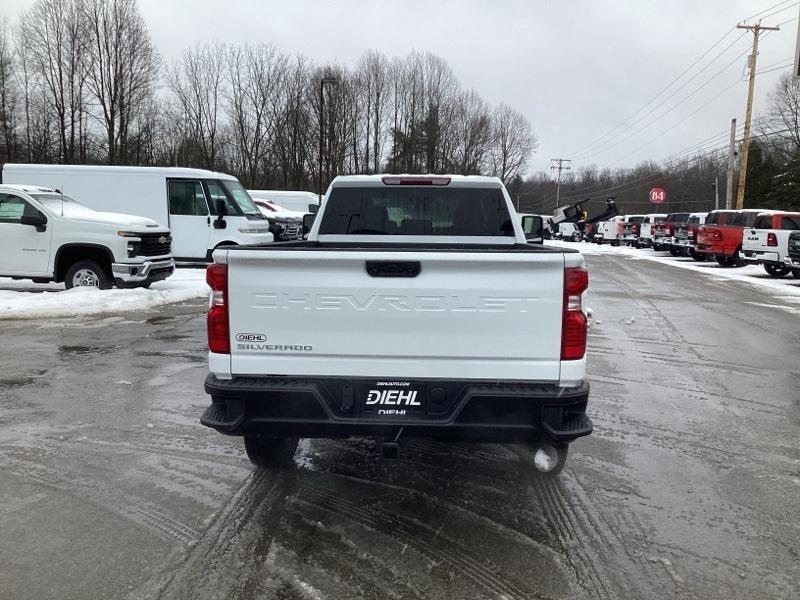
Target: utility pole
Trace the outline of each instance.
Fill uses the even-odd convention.
[[[748,60],[749,75],[748,88],[748,92],[743,135],[742,149],[740,157],[740,167],[736,206],[737,210],[743,209],[750,135],[751,120],[754,88],[758,50],[758,44],[761,31],[777,31],[780,27],[774,27],[762,26],[760,22],[754,25],[738,24],[737,28],[751,31],[753,34],[753,44],[752,53]]]
[[[733,181],[734,175],[735,140],[737,121],[734,117],[731,121],[731,131],[726,174],[726,185],[725,210],[731,210],[732,206]]]
[[[571,159],[555,158],[557,159],[551,159],[551,172],[557,171],[556,180],[557,187],[555,208],[557,210],[559,206],[560,192],[561,173],[566,170],[567,171],[571,170]]]
[[[719,210],[719,177],[717,176],[716,175],[714,185],[713,183],[715,194],[715,210]]]

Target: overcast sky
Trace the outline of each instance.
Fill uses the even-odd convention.
[[[733,42],[725,53],[659,109],[610,141],[606,152],[578,152],[603,136],[641,107],[697,59],[738,22],[778,4],[778,0],[484,0],[248,0],[141,0],[141,9],[163,58],[171,60],[197,41],[268,42],[286,51],[302,53],[319,63],[330,61],[352,64],[368,49],[378,49],[388,55],[403,55],[413,49],[434,52],[447,60],[464,86],[474,88],[490,103],[506,102],[526,114],[540,142],[530,170],[549,170],[551,157],[575,158],[572,165],[630,166],[643,159],[659,160],[728,129],[733,116],[743,120],[747,84],[742,80],[745,58],[735,58],[749,47],[753,35],[732,31],[696,68],[661,96],[661,100]],[[765,14],[764,25],[785,22],[781,31],[762,36],[759,58],[759,71],[794,57],[798,9],[795,0],[788,0]],[[767,93],[789,67],[757,76],[755,112],[763,109]],[[1,10],[13,19],[33,0],[4,0]],[[707,82],[684,103],[679,102]]]

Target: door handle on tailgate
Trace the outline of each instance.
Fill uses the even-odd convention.
[[[421,271],[421,265],[419,261],[366,261],[366,271],[372,277],[401,277],[412,278],[418,276]]]

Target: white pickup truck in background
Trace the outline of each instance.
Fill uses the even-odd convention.
[[[175,266],[170,248],[171,240],[170,231],[150,219],[124,214],[99,212],[89,209],[74,199],[44,187],[25,185],[0,185],[0,275],[20,279],[31,279],[36,282],[64,282],[66,289],[78,286],[109,288],[114,284],[120,287],[149,286],[152,282],[164,279],[173,273]]]
[[[800,230],[800,213],[796,212],[772,211],[765,211],[754,219],[753,228],[745,228],[743,232],[741,250],[738,258],[745,263],[751,263],[762,264],[765,270],[771,277],[780,278],[796,271],[787,264],[789,245],[789,239],[791,232]]]
[[[218,249],[206,274],[212,292],[208,319],[210,372],[204,385],[212,400],[200,422],[223,433],[243,436],[248,456],[258,467],[282,462],[293,454],[299,437],[369,436],[381,440],[385,456],[393,456],[404,438],[525,443],[530,446],[538,470],[555,474],[563,467],[569,442],[593,430],[586,409],[589,387],[585,380],[587,320],[583,300],[589,281],[580,252],[528,242],[506,190],[497,178],[452,176],[349,176],[335,178],[305,241]]]

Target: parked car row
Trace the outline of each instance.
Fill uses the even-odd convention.
[[[583,239],[600,244],[627,245],[659,251],[668,251],[674,256],[688,256],[697,261],[715,260],[723,267],[737,267],[749,264],[761,264],[771,277],[784,277],[790,273],[800,279],[800,212],[753,209],[738,210],[716,210],[709,213],[696,212],[638,215],[620,215],[597,224],[593,233]]]
[[[177,265],[208,264],[214,250],[221,246],[259,244],[303,239],[303,214],[316,207],[317,196],[308,192],[276,192],[260,190],[251,195],[234,176],[198,169],[69,165],[5,164],[0,189],[0,276],[44,282],[63,282],[65,287],[88,286],[103,288],[145,286],[171,275]],[[287,210],[286,204],[303,211]]]

